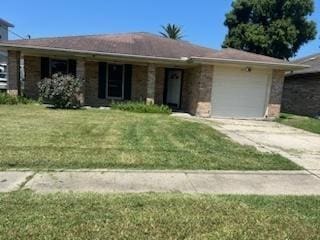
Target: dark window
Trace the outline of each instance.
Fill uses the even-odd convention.
[[[57,73],[68,74],[68,61],[66,60],[61,60],[51,59],[51,75],[52,75]]]
[[[51,77],[50,74],[50,59],[46,57],[41,57],[41,79],[42,79],[46,78]]]
[[[107,89],[108,97],[113,98],[123,98],[123,87],[124,73],[124,69],[123,65],[119,65],[111,64],[108,67],[108,80]]]
[[[98,88],[98,97],[101,99],[105,99],[106,97],[106,87],[107,69],[107,64],[104,62],[99,62],[99,71]]]
[[[124,100],[131,100],[131,96],[132,82],[132,65],[126,64],[124,68],[125,68],[124,71],[125,72],[124,75]]]
[[[68,62],[68,73],[74,76],[78,75],[77,74],[76,70],[77,66],[77,61],[72,59],[69,59]]]

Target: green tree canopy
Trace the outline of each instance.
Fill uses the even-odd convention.
[[[164,31],[159,33],[163,36],[163,37],[172,39],[177,40],[181,40],[183,38],[182,31],[182,27],[175,24],[168,24],[165,26],[161,26],[163,30]]]
[[[309,41],[315,39],[316,35],[316,23],[307,18],[314,12],[314,4],[313,0],[235,0],[232,4],[232,10],[226,14],[225,24],[229,30],[222,47],[229,47],[239,49],[283,59],[288,59],[296,54],[300,47]]]

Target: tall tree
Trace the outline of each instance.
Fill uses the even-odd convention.
[[[163,30],[164,31],[159,33],[164,37],[176,40],[181,40],[183,37],[182,31],[182,27],[175,24],[168,24],[165,26],[161,26]]]
[[[232,10],[226,14],[226,19],[224,24],[228,27],[229,31],[223,43],[223,47],[230,47],[283,59],[288,59],[296,54],[300,47],[309,41],[315,39],[316,35],[316,23],[307,18],[314,12],[314,4],[313,0],[234,0],[232,4]]]

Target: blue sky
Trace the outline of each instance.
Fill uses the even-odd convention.
[[[44,0],[12,0],[1,2],[1,12],[0,17],[6,19],[15,25],[14,31],[23,36],[30,34],[32,38],[51,36],[94,34],[106,33],[142,31],[156,33],[160,30],[160,25],[168,23],[176,23],[183,26],[185,34],[185,40],[213,48],[220,48],[227,30],[223,24],[225,17],[225,13],[229,11],[232,0],[199,0],[195,1],[191,0],[112,0],[56,0],[52,1]],[[320,41],[318,36],[316,40],[309,43],[300,49],[297,57],[305,56],[319,51]],[[315,0],[316,6],[316,12],[310,17],[319,24],[318,31],[320,34],[320,0]],[[10,38],[16,38],[12,34]]]

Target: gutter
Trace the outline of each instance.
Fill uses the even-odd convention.
[[[219,58],[215,58],[197,57],[190,57],[190,61],[191,61],[195,63],[221,63],[240,64],[244,65],[248,64],[273,67],[279,68],[285,70],[298,70],[307,68],[311,68],[310,67],[309,65],[305,65],[288,63],[277,63],[260,61],[240,60],[235,59]]]
[[[0,48],[3,47],[8,49],[17,50],[23,49],[32,50],[39,50],[60,52],[84,54],[101,56],[125,58],[146,60],[147,59],[153,61],[166,61],[182,63],[187,63],[188,59],[190,58],[185,59],[183,58],[179,59],[175,58],[159,57],[152,56],[138,55],[127,54],[115,53],[109,53],[94,51],[80,50],[61,48],[44,47],[13,44],[0,43]]]
[[[308,75],[319,74],[320,71],[315,69],[316,70],[306,71],[291,71],[286,74],[286,76],[293,76]]]

